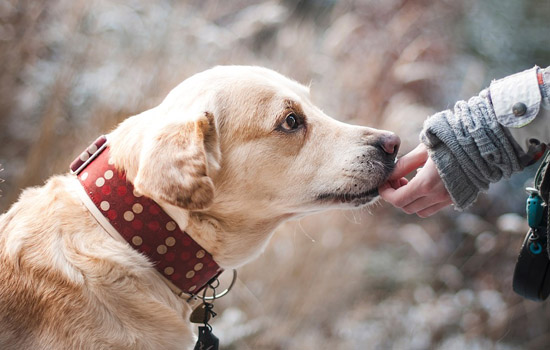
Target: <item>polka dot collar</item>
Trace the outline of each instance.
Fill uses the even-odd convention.
[[[106,136],[101,136],[71,164],[71,172],[76,174],[86,193],[101,214],[123,239],[135,249],[145,255],[153,262],[156,269],[171,283],[171,287],[177,287],[176,292],[184,292],[188,294],[196,294],[223,271],[213,259],[211,255],[205,250],[186,233],[179,228],[177,224],[156,202],[136,192],[132,184],[126,180],[125,174],[117,170],[109,160],[109,150]],[[101,217],[100,223],[105,220]]]

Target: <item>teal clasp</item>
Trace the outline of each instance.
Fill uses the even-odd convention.
[[[541,253],[542,251],[542,247],[540,243],[536,242],[532,242],[529,244],[529,248],[532,254],[537,255]]]
[[[543,205],[543,200],[540,196],[538,190],[530,188],[525,189],[530,193],[527,199],[526,205],[527,219],[529,227],[535,229],[541,226],[543,215],[544,208]]]

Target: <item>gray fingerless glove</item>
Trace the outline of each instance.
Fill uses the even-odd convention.
[[[455,104],[454,111],[449,110],[435,114],[426,120],[421,135],[421,140],[427,147],[431,158],[434,162],[443,181],[457,209],[463,210],[475,201],[480,191],[486,191],[490,184],[521,170],[526,163],[519,160],[529,158],[511,135],[507,127],[517,128],[530,123],[538,114],[540,105],[550,109],[550,67],[543,70],[537,67],[533,68],[493,82],[490,88],[482,91],[478,96],[471,98],[468,102],[462,101]]]
[[[476,199],[480,191],[486,191],[490,183],[498,181],[503,177],[509,177],[512,173],[523,170],[518,158],[524,153],[510,135],[508,131],[497,121],[486,89],[481,92],[479,96],[473,97],[467,102],[461,101],[455,104],[454,111],[447,110],[433,115],[426,120],[421,135],[421,141],[428,147],[429,155],[434,162],[445,185],[457,209],[462,210],[471,205]]]

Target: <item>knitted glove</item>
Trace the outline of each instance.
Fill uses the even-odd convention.
[[[520,158],[525,157],[525,153],[510,134],[506,127],[517,127],[528,123],[537,115],[541,102],[544,107],[550,108],[550,67],[542,71],[536,68],[493,82],[490,89],[483,90],[478,96],[471,98],[468,102],[462,101],[455,104],[454,111],[449,110],[435,114],[426,120],[421,135],[421,140],[427,147],[431,158],[434,162],[443,181],[457,209],[462,210],[471,205],[476,199],[480,191],[486,191],[490,183],[499,181],[502,177],[507,177],[523,168]],[[528,103],[525,115],[514,115],[511,103],[519,96],[525,97]],[[490,93],[494,93],[498,103],[500,113],[497,118]],[[541,76],[535,75],[540,71]],[[539,95],[537,85],[540,89]]]
[[[421,140],[428,147],[429,155],[434,162],[445,185],[457,209],[462,210],[466,208],[475,201],[480,191],[486,191],[490,183],[499,181],[503,177],[508,177],[514,172],[522,170],[519,158],[523,152],[506,130],[497,120],[488,97],[488,90],[483,90],[479,96],[471,98],[468,102],[462,101],[456,103],[453,113],[449,110],[435,114],[427,119],[424,124],[424,129],[421,134]]]

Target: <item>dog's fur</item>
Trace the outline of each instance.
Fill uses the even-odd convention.
[[[376,189],[392,170],[394,155],[384,151],[383,142],[392,134],[373,129],[345,124],[330,118],[310,102],[308,88],[263,67],[217,67],[189,78],[173,90],[159,106],[123,121],[109,136],[112,160],[140,192],[155,200],[224,268],[235,268],[258,256],[264,248],[276,226],[286,220],[330,208],[360,206],[373,201],[377,195]],[[192,347],[194,337],[189,318],[190,306],[171,291],[154,270],[149,261],[128,245],[115,240],[105,232],[75,194],[78,181],[73,175],[54,176],[42,187],[27,189],[9,211],[0,217],[0,349],[186,349]],[[301,124],[293,131],[285,121],[291,112]]]

